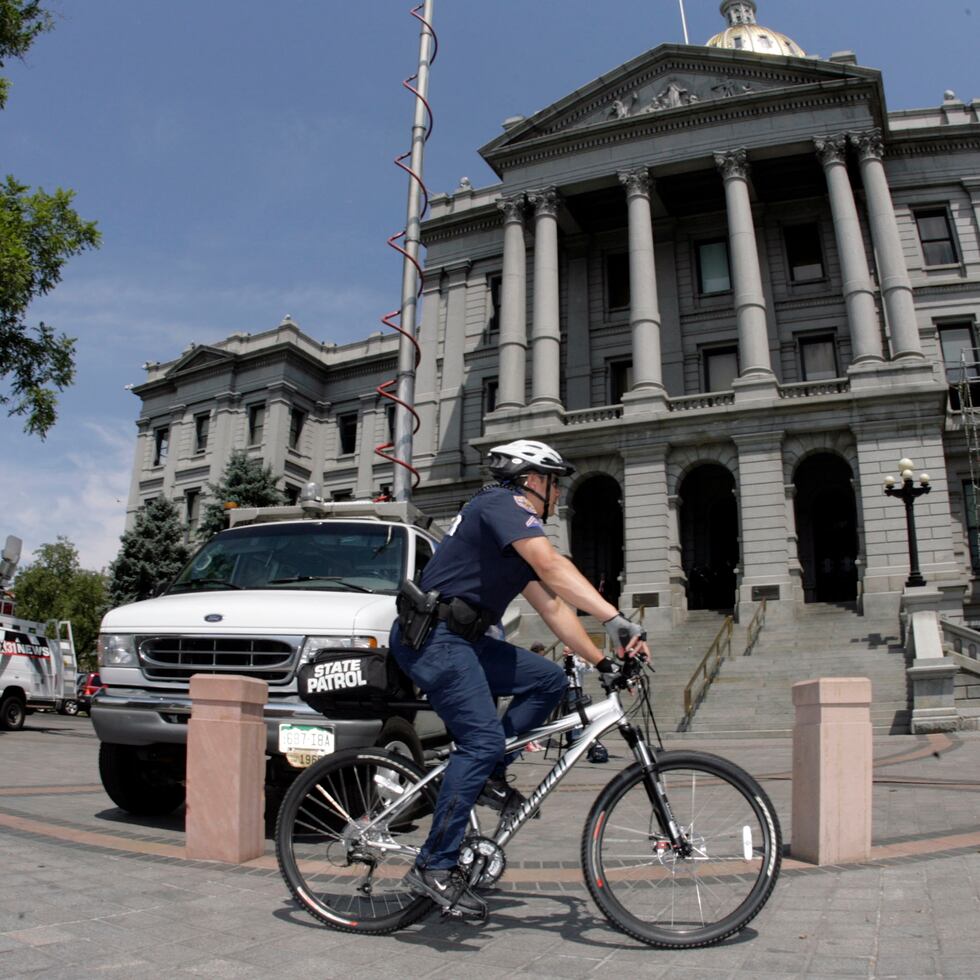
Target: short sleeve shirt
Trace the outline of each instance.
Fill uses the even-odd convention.
[[[444,599],[459,597],[476,606],[493,611],[500,618],[508,605],[537,575],[512,546],[513,542],[526,538],[544,536],[544,529],[532,503],[519,490],[503,487],[493,487],[482,491],[464,506],[423,571],[420,586],[426,591],[436,589]]]

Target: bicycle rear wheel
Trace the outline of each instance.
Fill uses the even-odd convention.
[[[365,749],[328,756],[310,767],[294,781],[281,804],[276,827],[276,849],[280,870],[294,897],[311,915],[332,928],[345,932],[386,934],[417,921],[433,907],[429,899],[414,896],[402,882],[429,830],[437,790],[429,785],[419,791],[419,798],[391,822],[382,820],[366,832],[362,829],[424,776],[423,770],[405,757],[380,749]]]
[[[616,928],[649,945],[668,948],[688,948],[713,944],[741,930],[762,908],[775,886],[781,862],[781,832],[772,804],[754,779],[729,761],[702,752],[663,752],[658,759],[657,774],[666,791],[675,820],[690,853],[675,852],[669,835],[661,825],[646,787],[644,769],[638,762],[622,772],[603,789],[589,813],[582,839],[582,860],[587,886],[600,909]]]

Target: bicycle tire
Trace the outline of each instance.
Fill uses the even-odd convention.
[[[657,773],[664,784],[676,824],[694,849],[688,858],[675,852],[659,821],[646,787],[644,767],[635,762],[606,785],[591,808],[583,833],[581,853],[586,884],[596,904],[614,927],[640,941],[660,948],[692,948],[717,943],[743,929],[761,910],[773,891],[781,864],[782,841],[778,819],[767,795],[750,775],[726,760],[700,751],[663,752],[658,758]]]
[[[367,839],[360,834],[358,825],[374,817],[396,797],[391,784],[403,787],[415,784],[424,776],[423,770],[408,758],[382,749],[360,749],[334,754],[316,762],[297,777],[283,799],[277,818],[275,836],[277,857],[281,873],[295,899],[312,916],[335,930],[360,934],[387,934],[418,921],[435,906],[428,898],[414,896],[401,881],[415,859],[410,855],[400,855],[378,845],[394,839],[418,847],[427,836],[437,791],[431,784],[420,791],[420,800],[391,825],[378,825]],[[371,860],[377,863],[369,873]]]

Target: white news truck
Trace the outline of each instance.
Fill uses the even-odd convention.
[[[49,636],[46,624],[16,617],[14,598],[6,590],[20,557],[21,540],[9,535],[0,557],[0,730],[20,730],[27,715],[40,708],[64,711],[66,705],[74,703],[75,687],[75,658],[70,623],[58,623],[56,633]]]
[[[105,791],[120,808],[136,814],[164,814],[183,803],[190,679],[195,673],[247,675],[267,681],[267,795],[276,798],[300,768],[325,753],[353,747],[386,745],[422,762],[423,746],[446,740],[445,732],[432,711],[404,712],[387,717],[323,717],[297,695],[296,669],[321,650],[386,647],[399,585],[405,577],[416,578],[432,555],[442,534],[410,503],[360,501],[326,502],[311,498],[293,506],[231,510],[229,527],[203,545],[163,595],[110,610],[103,619],[99,641],[100,675],[109,688],[92,704],[92,721],[100,741],[100,772]]]

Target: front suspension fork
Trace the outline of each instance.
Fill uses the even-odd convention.
[[[667,794],[658,770],[656,750],[646,742],[641,731],[633,726],[621,726],[621,731],[625,740],[632,750],[637,761],[644,767],[644,786],[662,831],[669,839],[673,850],[685,856],[689,856],[691,852],[691,844],[682,833],[674,818]]]

